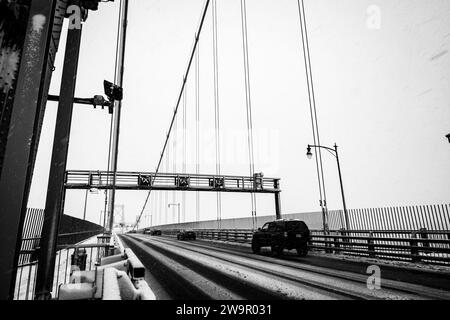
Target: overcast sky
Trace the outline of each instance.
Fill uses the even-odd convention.
[[[330,147],[336,142],[339,147],[347,207],[356,208],[404,205],[450,203],[450,145],[444,137],[450,130],[450,2],[446,0],[323,0],[319,1],[305,0],[321,143]],[[306,145],[313,143],[296,0],[247,0],[250,77],[255,135],[255,170],[264,172],[265,177],[281,177],[282,212],[288,213],[320,210],[315,162],[306,158]],[[130,0],[129,25],[126,51],[124,89],[118,169],[126,171],[155,171],[197,28],[204,0]],[[219,61],[219,96],[221,117],[222,173],[245,175],[249,172],[247,158],[244,76],[239,0],[217,0]],[[103,79],[113,80],[116,24],[119,0],[114,3],[101,3],[98,12],[91,12],[84,26],[76,93],[77,97],[91,97],[95,94],[103,94]],[[74,109],[67,169],[105,170],[107,165],[109,118],[108,112],[79,105]],[[200,41],[200,61],[201,173],[214,173],[214,115],[211,11],[209,10]],[[29,207],[44,208],[57,104],[48,102],[29,203]],[[323,160],[329,209],[338,209],[342,207],[335,157],[323,152]],[[188,78],[187,99],[188,172],[195,172],[194,73]],[[250,195],[224,194],[222,198],[222,218],[250,216]],[[118,192],[116,203],[125,205],[126,221],[134,221],[143,205],[147,192]],[[165,193],[156,192],[145,212],[153,212],[153,223],[174,222],[174,208],[166,213]],[[84,191],[68,191],[64,213],[78,217],[83,215]],[[102,193],[88,195],[87,219],[99,223],[104,197]],[[216,219],[215,193],[201,194],[201,220]],[[63,35],[50,92],[58,95],[65,40]],[[257,215],[274,214],[273,195],[258,196]],[[195,219],[195,192],[186,195],[186,221]],[[181,132],[177,154],[182,155]],[[177,192],[175,202],[182,202],[182,194]],[[181,171],[182,157],[178,158],[177,171]],[[173,202],[173,192],[167,197]]]

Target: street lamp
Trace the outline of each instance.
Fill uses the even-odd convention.
[[[178,223],[180,223],[180,203],[172,203],[168,204],[169,209],[171,206],[178,206]]]
[[[450,133],[445,136],[448,140],[450,144]]]
[[[308,144],[307,150],[307,154],[306,154],[308,159],[311,159],[313,154],[312,154],[311,150],[311,146],[309,145]]]
[[[316,145],[308,145],[307,148],[307,152],[306,154],[309,160],[312,156],[311,147],[313,147],[322,148],[327,150],[336,158],[340,183],[342,200],[343,204],[344,213],[346,226],[346,229],[349,230],[349,222],[345,199],[343,186],[341,172],[338,154],[337,146],[338,145],[334,144],[334,148],[335,149],[324,146]]]

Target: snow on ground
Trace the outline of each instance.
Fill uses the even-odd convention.
[[[271,292],[276,292],[289,298],[300,300],[302,299],[315,300],[328,300],[333,299],[333,297],[306,289],[300,290],[298,285],[288,281],[276,279],[269,275],[263,272],[259,272],[245,267],[238,266],[231,262],[227,262],[232,260],[230,255],[224,258],[218,258],[207,256],[180,248],[172,246],[164,246],[165,249],[170,251],[177,255],[196,262],[208,267],[213,268],[227,276],[231,277],[240,282],[248,283],[254,286],[261,287]],[[148,242],[157,246],[157,242],[153,241],[144,240],[144,242]],[[216,283],[215,284],[218,288],[220,285]]]
[[[263,286],[272,291],[284,293],[289,297],[297,299],[311,299],[308,295],[308,289],[303,288],[297,284],[293,286],[296,288],[292,294],[289,286],[290,280],[276,280],[270,276],[268,279],[268,273],[275,273],[275,274],[301,280],[306,279],[311,283],[315,283],[324,287],[342,289],[351,292],[362,293],[373,298],[386,299],[421,299],[416,295],[402,293],[400,296],[397,292],[384,288],[381,290],[370,290],[365,286],[366,280],[366,276],[352,274],[352,278],[358,278],[360,283],[344,280],[331,275],[329,276],[297,268],[296,264],[291,262],[284,261],[274,265],[272,258],[259,257],[256,260],[254,256],[245,257],[237,256],[232,252],[215,251],[214,249],[208,248],[193,247],[184,243],[180,246],[186,247],[188,251],[181,248],[163,247],[166,249],[174,250],[174,252],[179,254],[181,249],[183,254],[187,257],[195,255],[195,261],[200,261],[198,257],[204,260],[204,264],[208,266],[208,262],[214,261],[213,266],[224,265],[226,269],[221,269],[226,273],[232,272],[247,281],[260,286],[264,282]],[[170,246],[174,243],[169,239],[158,238],[159,240],[150,242],[155,245],[160,242]],[[312,299],[317,299],[315,294]],[[344,271],[339,274],[343,275]]]

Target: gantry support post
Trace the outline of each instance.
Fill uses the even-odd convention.
[[[280,191],[277,192],[276,191],[274,195],[275,199],[275,205],[276,219],[280,219],[282,218],[281,213],[281,204]],[[279,189],[279,179],[275,179],[274,182],[274,187],[275,189]]]
[[[64,195],[64,183],[71,123],[79,53],[82,29],[80,24],[80,28],[69,29],[68,31],[60,93],[51,163],[46,202],[44,221],[41,239],[36,284],[35,299],[42,300],[51,298],[55,265],[57,240],[58,236],[59,222],[63,211]],[[79,5],[79,0],[73,2]]]

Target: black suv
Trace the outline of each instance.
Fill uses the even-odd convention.
[[[188,240],[193,239],[191,240],[196,240],[196,235],[194,231],[190,230],[180,230],[177,234],[177,239],[180,240]]]
[[[295,219],[281,219],[265,223],[262,228],[258,228],[258,231],[254,232],[252,240],[252,251],[255,253],[259,253],[261,247],[270,246],[272,251],[275,255],[280,255],[284,249],[293,250],[291,249],[296,249],[299,256],[306,256],[308,251],[307,245],[310,239],[310,232],[308,227],[303,221]]]

